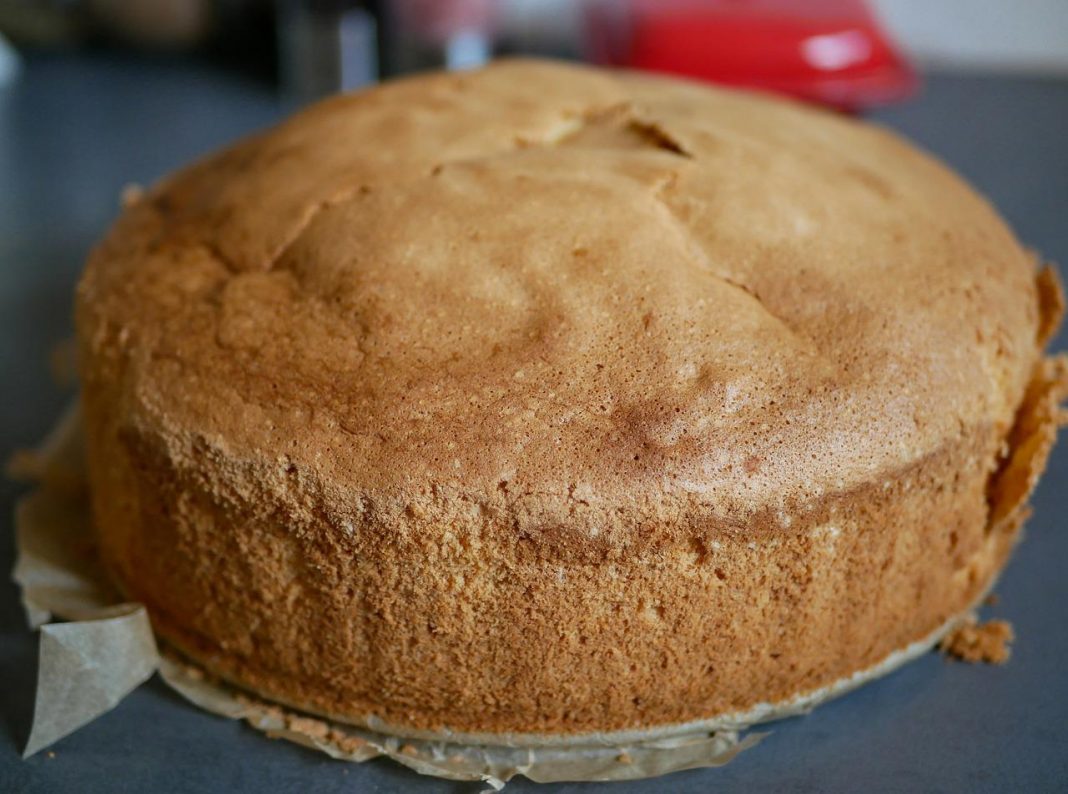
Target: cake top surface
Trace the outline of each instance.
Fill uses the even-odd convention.
[[[164,180],[128,207],[92,257],[78,292],[78,325],[90,377],[115,379],[130,422],[176,448],[314,479],[322,488],[412,510],[447,499],[470,506],[507,505],[517,523],[597,522],[635,506],[646,518],[683,506],[732,520],[869,482],[930,455],[977,426],[1008,428],[1035,360],[1039,321],[1033,260],[989,206],[947,169],[879,127],[781,100],[672,80],[535,61],[506,61],[477,72],[423,76],[328,100]]]

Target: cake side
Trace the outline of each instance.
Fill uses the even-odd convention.
[[[302,500],[280,499],[278,489],[295,489],[294,472],[232,460],[193,436],[175,445],[176,434],[130,426],[114,393],[90,379],[84,391],[93,499],[103,561],[129,596],[147,605],[156,631],[206,668],[246,688],[298,707],[405,734],[431,731],[522,736],[563,736],[658,728],[735,714],[827,687],[873,666],[923,638],[972,605],[1003,567],[1027,512],[1025,501],[1051,449],[1066,381],[1063,360],[1041,359],[1007,438],[987,428],[908,469],[791,512],[789,528],[770,515],[742,526],[714,519],[649,526],[650,542],[621,548],[576,544],[565,526],[532,537],[475,502],[449,493],[453,520],[444,525],[406,511],[394,524],[372,514],[359,524],[348,523],[348,506],[363,495],[325,492],[302,483]]]
[[[219,498],[218,482],[263,481],[259,474],[222,462],[219,470],[181,468],[127,433],[90,433],[93,492],[104,560],[130,597],[146,604],[158,633],[209,669],[243,686],[293,705],[359,722],[379,720],[399,731],[448,730],[473,733],[568,734],[657,727],[734,713],[832,684],[917,641],[974,603],[1006,561],[1023,514],[1019,504],[992,524],[987,495],[1001,438],[987,430],[961,445],[851,493],[835,494],[795,515],[788,531],[760,532],[714,523],[670,527],[672,541],[615,555],[588,550],[578,560],[566,544],[520,535],[484,514],[444,526],[409,517],[403,524],[345,526],[328,505],[314,505],[312,523],[284,513],[267,497],[242,504]],[[97,431],[108,401],[88,397],[87,406]]]

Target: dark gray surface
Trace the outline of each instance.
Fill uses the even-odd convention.
[[[992,613],[1012,619],[1020,638],[1006,668],[960,666],[933,654],[810,715],[778,724],[764,744],[723,769],[683,772],[649,783],[558,786],[556,790],[619,793],[643,791],[1068,791],[1068,609],[1068,535],[1060,515],[1068,505],[1068,446],[1055,455],[1038,495],[1028,535],[998,589],[1002,602]],[[51,347],[69,334],[70,292],[87,249],[114,214],[118,192],[129,181],[147,182],[196,155],[277,117],[280,111],[267,89],[177,64],[137,66],[110,60],[35,58],[18,84],[0,92],[0,360],[5,384],[0,422],[0,454],[38,440],[68,396],[53,386],[44,363]],[[359,766],[340,763],[285,743],[269,741],[247,727],[202,713],[153,680],[104,717],[30,760],[19,760],[32,710],[36,642],[23,626],[15,588],[0,584],[0,791],[477,791],[480,787],[421,778],[385,760]],[[945,77],[931,79],[921,98],[880,116],[953,164],[1001,207],[1024,241],[1055,261],[1068,262],[1068,82]],[[11,508],[18,489],[5,482],[0,488],[0,568],[11,568]],[[530,791],[536,786],[520,779],[509,790]]]

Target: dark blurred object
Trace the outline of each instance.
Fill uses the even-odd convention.
[[[500,0],[393,0],[382,4],[385,23],[384,49],[388,74],[393,74],[437,68],[460,69],[476,67],[488,61],[494,55],[494,39]]]
[[[215,6],[226,5],[207,0],[0,0],[0,30],[18,44],[42,47],[55,47],[76,45],[93,38],[105,38],[144,48],[171,50],[189,49],[204,42],[212,31]]]
[[[305,102],[342,90],[357,89],[377,80],[379,75],[378,25],[375,4],[350,0],[276,0],[280,82],[284,93],[298,102]]]
[[[48,46],[79,44],[86,34],[87,26],[81,3],[70,0],[0,0],[0,32],[19,45]]]
[[[213,3],[209,0],[86,0],[85,5],[97,29],[123,41],[139,46],[160,49],[184,49],[203,43],[211,32],[213,19]]]
[[[58,50],[80,48],[134,49],[147,59],[202,59],[258,79],[275,82],[278,69],[278,52],[274,4],[265,0],[0,0],[0,36],[7,36],[15,46],[31,50]]]
[[[917,77],[861,0],[813,0],[803,3],[792,0],[596,0],[587,4],[587,36],[592,60],[605,64],[683,75],[715,82],[768,90],[852,111],[880,105],[906,98],[917,88]]]
[[[579,0],[499,0],[497,8],[495,52],[502,55],[527,55],[572,60],[583,60],[583,2]]]

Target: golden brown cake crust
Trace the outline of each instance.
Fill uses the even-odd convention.
[[[521,60],[462,75],[430,75],[327,101],[170,178],[129,207],[94,254],[78,289],[77,314],[95,508],[103,556],[130,594],[147,602],[156,628],[217,671],[288,701],[358,719],[371,713],[402,727],[490,731],[576,732],[688,721],[823,685],[883,658],[968,606],[1002,565],[1051,441],[1063,373],[1039,357],[1060,310],[1059,291],[987,204],[944,168],[882,129],[787,102],[680,82]]]

